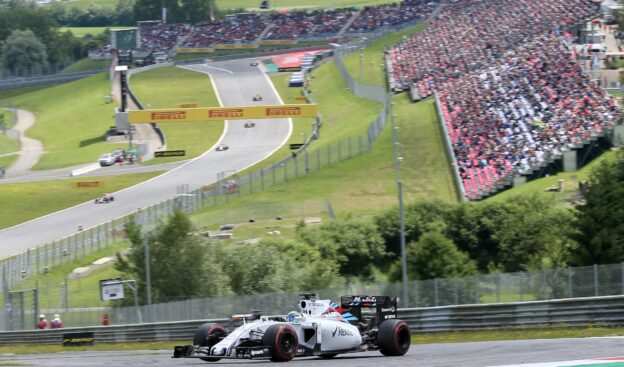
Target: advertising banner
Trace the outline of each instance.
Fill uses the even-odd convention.
[[[177,52],[180,53],[210,53],[214,52],[214,48],[177,48]]]
[[[142,110],[132,110],[128,111],[128,119],[131,124],[155,122],[156,123],[195,121],[213,121],[230,120],[253,119],[291,118],[306,117],[316,117],[317,113],[317,104],[294,104],[292,105],[254,106],[234,107],[194,108],[184,109],[164,109]]]
[[[254,49],[259,47],[259,45],[257,44],[215,44],[214,47],[216,49]]]

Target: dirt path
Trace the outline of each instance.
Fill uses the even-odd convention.
[[[18,160],[7,170],[6,177],[16,177],[28,174],[33,166],[37,163],[44,152],[42,143],[38,140],[33,139],[26,136],[25,133],[35,122],[35,115],[29,111],[17,109],[17,124],[12,128],[20,133],[20,138],[21,148]]]

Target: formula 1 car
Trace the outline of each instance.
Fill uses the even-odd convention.
[[[225,144],[219,144],[221,145],[217,146],[216,151],[225,151],[229,149],[229,146]]]
[[[251,68],[252,67],[258,66],[258,61],[252,61],[250,64]]]
[[[109,193],[106,193],[95,199],[94,203],[97,204],[105,203],[109,203],[114,201],[114,197],[113,195]]]
[[[251,121],[249,121],[245,123],[244,126],[246,128],[251,128],[255,127],[255,123]]]
[[[350,296],[342,297],[340,306],[329,300],[318,300],[316,294],[302,294],[298,307],[299,311],[293,311],[283,316],[262,316],[258,311],[244,315],[233,315],[233,319],[241,320],[243,324],[229,331],[219,324],[209,323],[201,325],[196,331],[192,345],[178,346],[174,348],[173,358],[197,358],[209,362],[214,362],[224,358],[229,359],[270,359],[277,362],[289,361],[297,356],[317,356],[323,358],[334,358],[337,354],[378,350],[386,356],[400,356],[406,354],[410,346],[411,336],[407,323],[397,319],[397,299],[386,296]]]
[[[263,97],[260,95],[259,94],[255,95],[252,99],[254,101],[263,101]]]

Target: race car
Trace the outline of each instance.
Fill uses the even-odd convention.
[[[252,67],[258,66],[258,61],[252,61],[250,64],[251,68]]]
[[[114,197],[112,194],[108,193],[105,193],[99,197],[95,199],[94,203],[96,204],[109,203],[114,201]]]
[[[262,101],[263,99],[261,95],[258,94],[256,95],[251,99],[254,101]]]
[[[397,299],[386,296],[349,296],[341,297],[341,304],[337,305],[330,300],[319,300],[316,294],[302,294],[298,309],[282,316],[262,316],[259,312],[243,315],[233,315],[233,319],[241,320],[243,324],[229,331],[219,324],[207,323],[200,326],[195,333],[192,345],[178,346],[174,348],[173,358],[197,358],[211,363],[223,359],[270,359],[277,362],[285,362],[299,356],[317,356],[323,358],[332,358],[339,354],[377,350],[387,356],[400,356],[406,354],[410,347],[411,337],[408,325],[397,318]]]
[[[245,123],[244,126],[246,128],[251,128],[255,127],[255,123],[251,121],[249,121]]]
[[[225,151],[229,149],[229,146],[225,144],[221,144],[217,146],[216,151]]]

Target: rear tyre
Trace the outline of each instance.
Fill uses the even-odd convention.
[[[407,353],[409,349],[411,341],[411,337],[408,325],[403,321],[394,319],[383,321],[379,326],[377,338],[379,348],[381,353],[387,356],[401,356]]]
[[[286,362],[292,360],[296,354],[298,346],[298,340],[296,332],[291,326],[284,324],[275,324],[268,327],[263,336],[262,341],[263,346],[269,347],[270,350],[271,360],[275,362]]]
[[[200,326],[195,333],[193,341],[193,345],[205,347],[211,347],[218,343],[221,339],[227,335],[226,330],[221,325],[212,323],[207,323]],[[215,362],[220,360],[222,358],[216,357],[202,357],[201,360],[208,362]]]

